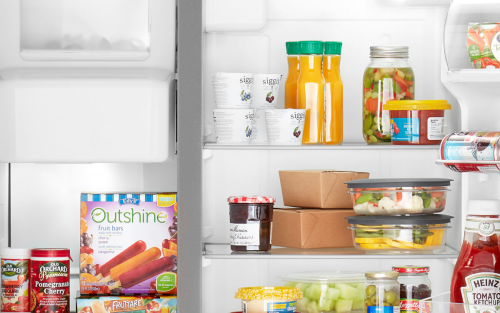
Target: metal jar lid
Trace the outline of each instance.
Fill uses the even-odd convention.
[[[371,46],[370,49],[370,57],[373,58],[408,58],[409,56],[409,47],[407,46]]]
[[[375,271],[371,272],[366,272],[365,275],[366,278],[395,278],[399,277],[399,273],[394,271]]]

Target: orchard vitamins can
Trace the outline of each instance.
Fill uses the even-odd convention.
[[[29,282],[30,259],[31,253],[29,249],[21,249],[3,248],[1,252],[1,312],[30,312],[29,293]]]
[[[70,309],[69,307],[70,295],[69,287],[70,285],[70,262],[71,258],[69,249],[33,249],[31,253],[31,277],[32,301],[37,303],[32,303],[32,313],[69,313]]]

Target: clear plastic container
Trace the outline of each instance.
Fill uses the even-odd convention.
[[[239,288],[234,297],[242,300],[242,311],[246,313],[256,313],[279,312],[296,312],[297,300],[302,298],[302,294],[297,288],[287,287],[247,287],[243,288]]]
[[[400,286],[398,280],[399,273],[392,271],[387,272],[366,272],[365,275],[367,279],[365,292],[366,296],[366,313],[399,312],[400,300]]]
[[[372,254],[430,254],[442,252],[445,248],[446,238],[446,229],[451,228],[445,224],[450,223],[452,216],[436,214],[430,214],[428,215],[400,216],[355,216],[345,217],[351,225],[350,229],[352,230],[354,247]]]
[[[312,272],[294,273],[288,274],[281,279],[285,282],[285,286],[298,288],[303,293],[303,298],[297,301],[297,312],[307,313],[330,312],[346,312],[357,311],[362,312],[364,308],[364,286],[365,278],[363,273],[331,271],[333,272]]]
[[[354,210],[357,214],[366,215],[394,215],[417,214],[425,214],[441,212],[445,209],[447,192],[452,180],[450,179],[430,179],[368,179],[354,180],[346,183],[350,191]]]

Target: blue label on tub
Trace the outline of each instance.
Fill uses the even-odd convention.
[[[291,301],[289,302],[276,302],[268,303],[267,306],[267,313],[272,313],[291,312],[296,312],[296,301]]]
[[[394,307],[392,306],[386,306],[382,307],[376,306],[368,306],[367,309],[367,313],[393,313],[394,311]],[[399,307],[398,308],[399,310]]]
[[[419,142],[419,135],[420,131],[419,118],[391,118],[391,141],[402,141]]]

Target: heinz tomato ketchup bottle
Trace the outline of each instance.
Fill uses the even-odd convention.
[[[500,250],[498,244],[498,235],[500,232],[500,202],[497,200],[476,200],[469,201],[468,212],[465,228],[464,241],[457,262],[455,266],[451,283],[451,294],[450,298],[451,302],[468,304],[471,307],[465,306],[465,310],[467,311],[474,306],[481,306],[481,312],[485,309],[491,309],[487,312],[496,312],[495,307],[500,307]]]

